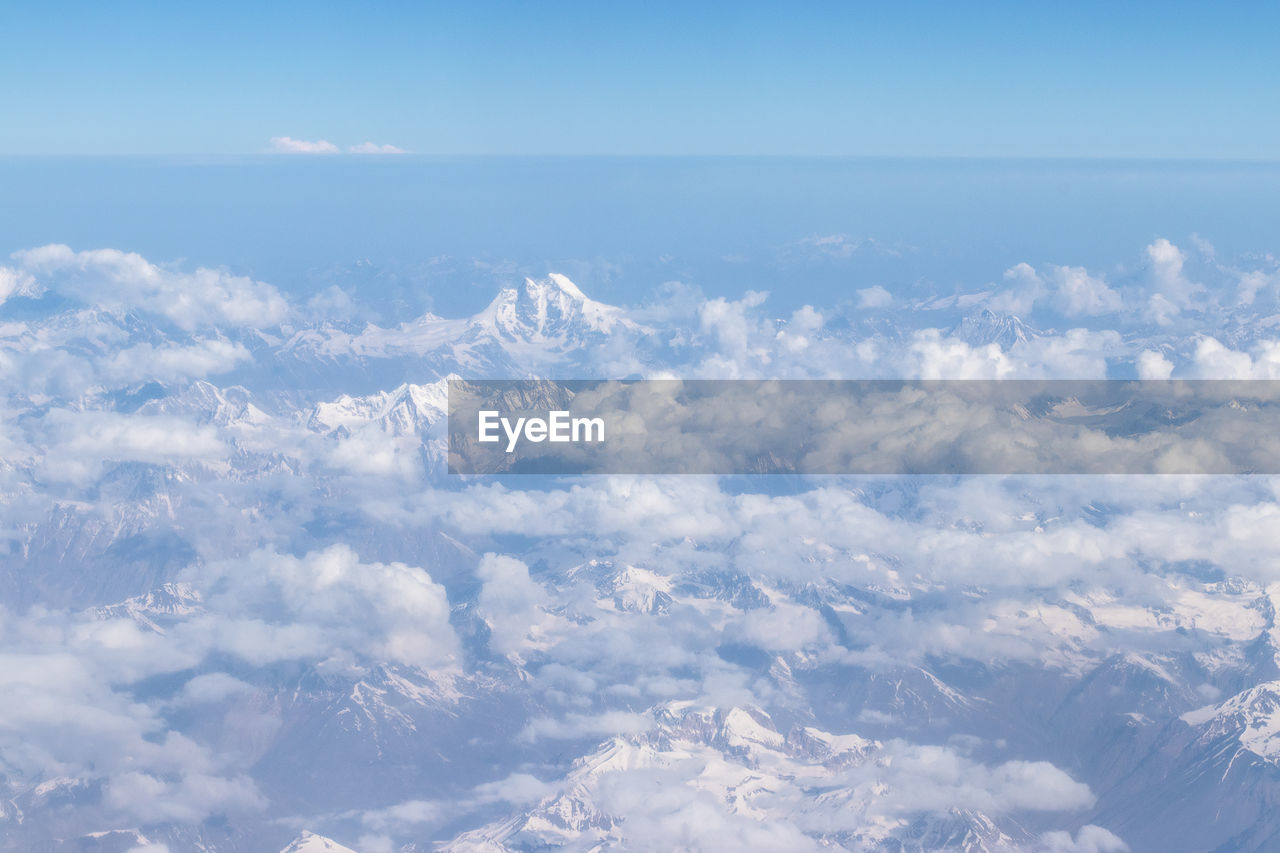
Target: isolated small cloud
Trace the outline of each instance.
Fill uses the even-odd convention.
[[[312,141],[296,139],[286,136],[272,137],[271,141],[273,150],[278,153],[299,154],[333,154],[340,153],[340,149],[335,145],[325,140]]]
[[[389,144],[378,144],[371,142],[365,142],[348,147],[348,152],[356,154],[388,154],[392,155],[409,153],[405,149]]]
[[[892,305],[893,299],[892,295],[887,289],[880,285],[874,285],[870,287],[858,290],[859,308],[869,309],[884,308]]]

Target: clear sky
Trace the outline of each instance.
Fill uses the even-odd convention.
[[[367,142],[427,154],[835,154],[1276,158],[1280,129],[1280,3],[665,3],[478,2],[463,3],[6,3],[0,11],[0,154],[241,154],[271,151],[274,138],[328,143],[341,151]]]

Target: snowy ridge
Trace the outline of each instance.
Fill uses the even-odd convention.
[[[343,429],[350,431],[373,423],[389,435],[400,436],[411,435],[441,421],[447,413],[447,381],[443,379],[428,385],[404,384],[393,390],[362,397],[342,396],[331,402],[323,402],[316,405],[307,419],[307,427],[315,431],[328,432]]]
[[[1237,739],[1242,748],[1273,764],[1280,764],[1280,680],[1254,686],[1217,705],[1212,705],[1183,714],[1180,718],[1188,724],[1199,728],[1201,738],[1209,740],[1225,737]]]
[[[1014,849],[1013,839],[981,812],[952,810],[933,815],[896,816],[893,809],[877,810],[876,802],[883,789],[874,785],[847,787],[841,771],[890,759],[879,756],[883,745],[854,735],[835,735],[810,727],[798,727],[786,736],[776,730],[769,716],[757,708],[710,708],[677,701],[654,711],[655,728],[645,734],[612,740],[575,763],[573,771],[554,785],[560,790],[529,811],[457,837],[442,849],[462,853],[538,850],[568,846],[585,849],[649,848],[652,829],[645,821],[694,820],[701,801],[714,802],[728,823],[717,828],[683,823],[686,842],[695,849],[710,849],[716,844],[746,844],[750,849],[947,850],[987,853]],[[652,797],[674,811],[646,817],[630,797]],[[634,813],[614,813],[611,804],[629,803]],[[818,808],[829,817],[816,819]]]
[[[356,334],[329,327],[297,331],[283,347],[286,352],[336,358],[347,356],[366,358],[424,357],[439,371],[480,374],[509,371],[521,376],[532,366],[559,362],[575,351],[599,345],[620,334],[637,335],[646,331],[621,309],[589,298],[567,277],[554,273],[542,279],[526,278],[520,287],[503,289],[487,307],[468,319],[446,319],[429,313],[391,329],[370,324]]]

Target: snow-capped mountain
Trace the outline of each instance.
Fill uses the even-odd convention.
[[[951,328],[950,335],[975,347],[980,347],[995,344],[1006,351],[1041,334],[1014,315],[994,312],[985,308],[977,312],[966,316]]]
[[[571,367],[596,348],[617,348],[625,339],[643,335],[647,329],[626,316],[624,310],[589,298],[567,277],[554,273],[542,279],[525,278],[521,286],[503,289],[486,308],[468,319],[446,319],[430,313],[391,328],[370,324],[353,333],[326,327],[296,331],[283,346],[285,353],[339,359],[350,357],[362,359],[416,358],[439,374],[454,372],[477,376],[529,376],[544,368]]]
[[[344,395],[331,402],[321,402],[316,405],[307,419],[309,429],[327,433],[342,430],[349,432],[372,424],[392,436],[405,436],[419,433],[444,419],[448,408],[447,381],[441,380],[429,385],[417,385],[406,383],[393,390],[360,397]]]
[[[357,853],[353,849],[337,843],[331,839],[304,830],[294,841],[280,851],[280,853]]]
[[[896,794],[888,785],[868,781],[850,787],[847,776],[891,760],[881,744],[852,735],[835,735],[809,727],[797,727],[784,736],[765,712],[752,708],[709,708],[671,702],[652,712],[653,727],[640,734],[614,740],[575,762],[570,773],[550,785],[556,790],[526,812],[459,836],[443,848],[452,851],[517,851],[569,847],[600,849],[650,849],[658,846],[662,822],[681,822],[681,845],[703,850],[722,845],[743,849],[963,850],[973,853],[1011,849],[1015,841],[982,812],[954,810],[938,816],[904,814],[891,801]],[[717,818],[700,821],[695,816],[712,803]]]
[[[448,377],[717,376],[1097,376],[1121,369],[1266,372],[1270,350],[1258,334],[1209,345],[1185,317],[1151,332],[1045,331],[983,307],[985,296],[859,309],[816,306],[778,318],[754,295],[632,310],[597,302],[555,274],[506,288],[478,315],[372,325],[273,308],[251,324],[226,321],[223,302],[189,298],[109,308],[34,300],[0,319],[0,638],[6,701],[0,723],[0,849],[169,852],[604,849],[967,851],[1274,850],[1278,698],[1275,496],[1267,478],[810,478],[596,477],[462,482],[442,472]],[[1091,412],[1068,407],[1032,415],[1085,424]],[[557,386],[543,385],[513,403],[552,402]]]

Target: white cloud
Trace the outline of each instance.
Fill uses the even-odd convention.
[[[1280,378],[1280,341],[1259,341],[1254,348],[1255,354],[1230,349],[1215,338],[1203,335],[1197,342],[1193,355],[1190,372],[1197,378],[1235,380]]]
[[[143,343],[117,351],[101,360],[99,365],[102,375],[109,380],[123,382],[153,379],[162,382],[172,382],[180,379],[202,377],[232,370],[237,364],[251,360],[250,352],[240,343],[217,339],[198,341],[189,346],[171,345],[156,346],[150,343]]]
[[[530,578],[527,566],[521,561],[508,557],[490,553],[482,558],[476,572],[482,584],[477,603],[477,611],[490,627],[490,645],[498,654],[509,655],[516,654],[525,647],[531,631],[542,622],[542,605],[548,600],[545,590]]]
[[[1120,295],[1109,287],[1102,279],[1092,276],[1082,267],[1057,266],[1052,269],[1051,278],[1054,305],[1060,313],[1068,317],[1100,315],[1120,311],[1123,305]]]
[[[1018,315],[1026,315],[1032,311],[1036,303],[1043,295],[1045,287],[1044,281],[1030,264],[1023,262],[1007,270],[1003,275],[1004,280],[1009,283],[1006,288],[992,296],[988,301],[989,307],[996,311]]]
[[[893,302],[893,296],[887,289],[880,285],[874,285],[870,287],[857,290],[859,307],[865,309],[876,309],[889,307]]]
[[[1035,853],[1128,853],[1130,848],[1123,840],[1105,828],[1094,825],[1082,826],[1074,838],[1066,831],[1053,831],[1042,834],[1033,849]]]
[[[258,792],[253,782],[247,776],[227,777],[190,771],[172,780],[136,771],[127,771],[111,778],[104,792],[105,803],[120,812],[131,813],[144,823],[171,821],[186,823],[196,823],[213,813],[222,811],[231,812],[259,811],[266,806],[266,800]]]
[[[390,155],[404,154],[408,153],[406,150],[390,144],[376,144],[372,142],[365,142],[348,147],[349,152],[357,154]]]
[[[332,285],[308,299],[306,305],[309,312],[319,318],[326,319],[348,320],[355,314],[356,304],[351,294],[336,285]]]
[[[1015,346],[1009,355],[1017,364],[1013,376],[1024,378],[1101,379],[1106,377],[1108,358],[1123,354],[1125,349],[1122,337],[1115,330],[1092,331],[1077,327],[1058,335],[1042,335]]]
[[[296,154],[335,154],[341,152],[337,146],[325,140],[310,141],[297,139],[286,136],[272,137],[271,141],[273,150],[279,153]]]
[[[908,368],[906,375],[926,380],[941,379],[991,379],[1008,378],[1016,368],[1006,354],[995,343],[975,348],[964,341],[949,337],[943,338],[939,330],[925,330],[914,334],[908,350]]]
[[[179,704],[200,704],[220,702],[234,696],[249,694],[253,692],[252,686],[225,673],[215,672],[196,676],[186,683],[179,697]]]
[[[477,799],[483,802],[505,802],[521,805],[535,803],[557,792],[557,787],[554,783],[544,782],[527,773],[514,773],[500,780],[482,784],[473,791]]]
[[[422,468],[420,453],[422,442],[416,435],[398,436],[389,435],[375,423],[358,428],[352,434],[333,438],[327,457],[328,463],[337,469],[361,475],[410,478],[420,474]]]
[[[653,721],[645,715],[627,711],[608,711],[600,714],[590,715],[572,713],[556,717],[540,717],[530,721],[520,735],[520,739],[528,742],[544,739],[578,740],[582,739],[611,737],[623,734],[636,734],[652,728]]]
[[[457,638],[449,621],[449,604],[444,590],[425,570],[400,563],[363,563],[348,546],[338,545],[298,557],[261,550],[244,559],[220,562],[191,572],[191,580],[205,586],[217,585],[218,593],[208,598],[208,608],[221,614],[217,622],[192,622],[191,630],[209,638],[203,642],[226,649],[260,664],[275,659],[311,658],[341,666],[359,666],[368,661],[384,661],[427,668],[450,666],[457,656]]]
[[[1145,248],[1154,280],[1165,288],[1173,288],[1182,281],[1185,256],[1180,249],[1165,238],[1159,238]]]
[[[764,356],[766,351],[762,348],[752,352],[752,339],[757,331],[757,323],[749,312],[763,304],[769,295],[765,292],[749,291],[739,300],[730,300],[720,297],[704,302],[700,307],[699,316],[702,332],[713,334],[719,347],[719,355],[726,358],[743,361]]]
[[[744,641],[770,651],[792,651],[829,642],[831,638],[829,629],[818,612],[811,608],[781,601],[766,608],[757,608],[747,611],[734,626],[734,632]]]
[[[1153,350],[1144,350],[1137,359],[1138,378],[1145,380],[1166,380],[1170,378],[1174,367],[1173,363],[1160,352]]]
[[[1252,306],[1256,301],[1260,293],[1267,291],[1271,292],[1273,299],[1280,277],[1275,273],[1270,273],[1260,270],[1252,270],[1240,274],[1237,295],[1237,304],[1243,306]]]
[[[138,254],[106,249],[75,252],[66,245],[51,244],[42,247],[15,252],[12,257],[23,270],[57,292],[78,298],[95,307],[136,308],[165,316],[183,329],[222,324],[239,327],[262,328],[277,325],[286,318],[290,308],[284,297],[271,285],[224,271],[201,267],[191,272],[179,272],[155,265]]]
[[[5,267],[0,267],[0,305],[12,296],[33,296],[38,295],[38,288],[30,275],[23,271]]]
[[[1147,311],[1148,317],[1159,325],[1168,325],[1183,311],[1202,308],[1206,290],[1204,286],[1188,279],[1184,271],[1186,255],[1166,238],[1159,238],[1145,248],[1148,264],[1149,293]]]
[[[44,475],[62,482],[85,482],[98,475],[111,462],[138,462],[156,464],[189,461],[217,462],[227,455],[228,449],[214,428],[174,417],[141,415],[102,411],[75,411],[60,408],[49,411],[42,420],[44,461],[40,469]]]
[[[1083,267],[1051,266],[1042,274],[1024,261],[1004,272],[1005,288],[988,299],[988,305],[994,310],[1015,314],[1026,315],[1043,303],[1065,317],[1093,316],[1117,312],[1124,308],[1122,298],[1103,279],[1091,275]]]

